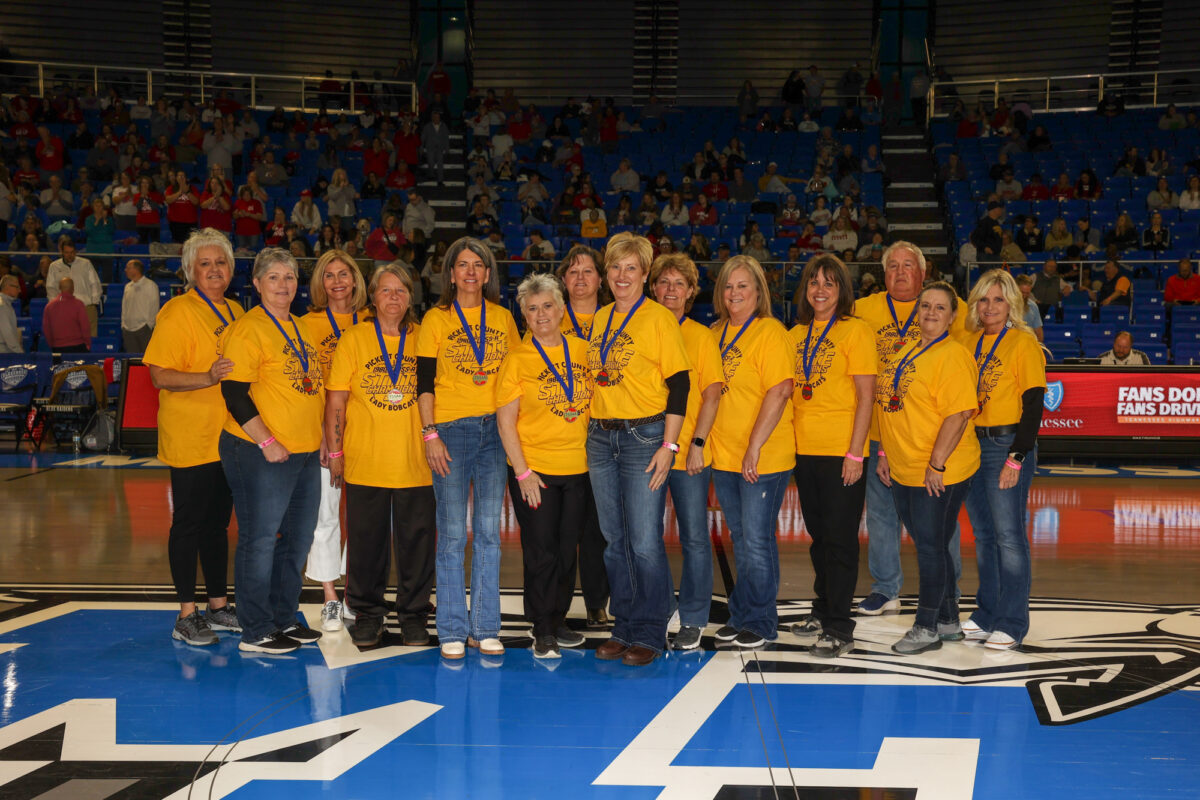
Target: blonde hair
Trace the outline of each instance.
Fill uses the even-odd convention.
[[[353,309],[356,312],[364,308],[368,300],[368,291],[361,271],[356,260],[343,250],[338,248],[332,248],[322,253],[315,263],[310,281],[310,311],[324,311],[328,305],[328,296],[323,284],[326,269],[335,261],[342,261],[351,271],[354,282],[354,290],[352,299]]]
[[[715,283],[715,290],[713,294],[714,310],[721,321],[728,321],[729,317],[728,310],[725,306],[723,288],[728,281],[733,271],[744,268],[750,275],[758,293],[758,297],[755,313],[758,317],[771,317],[770,292],[765,274],[759,261],[753,257],[744,254],[731,257],[722,266]]]
[[[231,279],[235,268],[235,262],[232,247],[228,236],[222,232],[211,227],[192,231],[183,245],[181,259],[185,280],[188,288],[195,284],[193,271],[200,249],[211,246],[219,249],[225,257],[229,266]]]
[[[620,260],[632,255],[638,258],[643,273],[648,275],[653,259],[653,246],[648,239],[630,232],[621,232],[612,237],[608,242],[604,255],[604,270],[605,274]]]
[[[1023,315],[1025,307],[1025,301],[1016,280],[1008,272],[998,269],[993,269],[983,274],[973,286],[967,300],[967,311],[966,328],[971,331],[978,331],[983,328],[978,311],[978,303],[993,286],[998,286],[1004,299],[1009,304],[1008,326],[1019,330],[1030,331],[1028,324],[1024,320]]]
[[[685,253],[672,253],[661,255],[653,261],[649,275],[648,282],[652,287],[662,274],[669,270],[675,270],[684,278],[689,287],[689,294],[685,303],[685,310],[690,310],[699,289],[699,273],[694,261]]]

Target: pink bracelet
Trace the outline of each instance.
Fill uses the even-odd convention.
[[[680,453],[680,447],[678,444],[664,441],[660,447],[670,450],[674,453]]]
[[[529,477],[533,472],[532,468],[528,468],[523,474],[516,476],[516,480],[519,482],[524,480]]]
[[[856,455],[850,452],[845,453],[845,457],[850,459],[856,462],[861,463],[864,461],[864,457]]]
[[[326,455],[328,459],[335,459],[343,457],[344,453],[343,451],[338,451],[334,452],[330,452]]]
[[[269,438],[257,444],[260,450],[265,449],[270,445],[276,441],[276,439],[274,436],[270,436]]]
[[[1011,459],[1005,461],[1005,466],[1016,471],[1020,472],[1022,468],[1021,464]]]
[[[429,433],[424,435],[422,439],[426,442],[436,439],[440,438],[437,431],[432,431]]]

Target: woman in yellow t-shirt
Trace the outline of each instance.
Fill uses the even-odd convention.
[[[890,488],[897,512],[918,547],[919,597],[915,625],[891,648],[899,654],[914,654],[940,648],[943,640],[961,639],[952,543],[958,515],[979,464],[979,444],[969,426],[977,409],[975,364],[965,346],[949,335],[960,304],[951,286],[939,280],[925,287],[917,298],[916,319],[921,337],[896,359],[885,362],[876,385],[876,405],[881,437],[877,473],[882,483]]]
[[[559,282],[544,272],[527,277],[518,288],[517,301],[532,337],[514,348],[505,359],[499,375],[497,420],[499,433],[509,460],[508,485],[520,531],[523,555],[525,617],[533,624],[534,658],[560,658],[559,647],[579,647],[585,637],[566,626],[565,618],[574,592],[577,542],[587,509],[586,495],[591,491],[587,478],[586,438],[591,392],[587,370],[587,342],[559,330],[565,306]]]
[[[505,648],[498,637],[501,623],[499,596],[499,522],[504,497],[506,470],[504,453],[496,425],[496,380],[502,360],[521,340],[511,313],[499,303],[498,276],[493,254],[483,241],[463,236],[447,249],[439,304],[425,314],[417,340],[418,372],[418,401],[426,458],[432,472],[437,505],[437,628],[443,658],[462,659],[467,645],[478,648],[483,655],[502,655]],[[463,563],[468,508],[473,492],[471,612],[468,620]]]
[[[798,324],[790,333],[795,345],[795,389],[793,395],[796,460],[794,476],[805,525],[812,539],[810,555],[815,575],[812,615],[791,627],[794,635],[820,636],[810,651],[818,657],[836,657],[853,649],[855,624],[852,609],[859,564],[858,533],[863,512],[866,488],[863,473],[875,389],[876,357],[874,336],[868,324],[853,316],[854,295],[852,280],[844,263],[834,255],[818,255],[809,260],[802,273],[798,293]]]
[[[1028,632],[1031,567],[1026,521],[1028,496],[1037,461],[1036,439],[1041,421],[1046,384],[1044,355],[1040,345],[1024,320],[1022,295],[1016,281],[1007,273],[995,269],[981,276],[969,295],[967,327],[972,337],[966,341],[978,365],[977,395],[980,411],[973,424],[980,448],[980,468],[965,502],[975,537],[979,582],[977,609],[963,626],[966,639],[981,641],[990,649],[1004,650],[1018,646]]]
[[[594,390],[587,446],[588,467],[606,545],[605,558],[611,591],[612,637],[596,650],[598,660],[620,660],[629,667],[650,665],[664,647],[670,614],[671,576],[663,541],[663,519],[667,478],[679,448],[677,444],[687,407],[689,362],[677,319],[670,311],[645,296],[644,291],[653,256],[652,244],[645,238],[624,232],[611,238],[605,252],[606,279],[615,301],[596,312],[588,355]]]
[[[739,254],[725,262],[715,283],[714,304],[718,317],[711,331],[720,351],[725,385],[711,436],[713,455],[713,483],[733,543],[738,578],[729,598],[730,622],[715,633],[716,640],[744,648],[758,647],[777,638],[778,617],[776,603],[779,580],[776,522],[795,460],[792,399],[795,348],[786,328],[772,316],[766,276],[756,258]]]
[[[685,253],[659,256],[651,267],[649,282],[656,299],[678,319],[689,361],[689,392],[687,408],[679,439],[681,451],[675,458],[668,480],[683,556],[683,563],[678,595],[679,630],[670,642],[673,649],[688,650],[699,647],[703,628],[707,627],[712,597],[712,552],[707,516],[712,457],[705,445],[715,419],[723,383],[719,350],[707,327],[685,316],[699,290],[699,275],[695,264]]]
[[[324,382],[328,384],[329,372],[334,354],[343,333],[358,322],[367,300],[367,290],[362,274],[353,258],[340,249],[329,249],[322,253],[314,266],[310,282],[310,311],[302,318],[313,335]],[[338,599],[335,582],[345,571],[340,520],[342,488],[333,484],[327,462],[323,461],[321,468],[321,502],[312,547],[307,560],[306,577],[321,582],[325,594],[321,619],[323,631],[337,631],[343,628],[343,605]]]
[[[575,245],[567,253],[555,272],[567,290],[567,301],[561,324],[562,332],[590,342],[594,316],[598,308],[609,300],[608,293],[601,278],[600,265],[603,260],[597,251],[586,245]],[[601,532],[594,498],[589,490],[585,499],[587,506],[578,546],[578,563],[579,583],[585,604],[588,629],[605,629],[609,622],[606,610],[609,594],[608,579],[604,561],[605,541]]]
[[[171,572],[181,610],[171,636],[194,646],[218,643],[214,630],[241,631],[235,611],[227,602],[227,530],[232,511],[232,498],[220,463],[217,442],[227,414],[219,385],[234,364],[219,352],[218,341],[224,329],[244,312],[241,306],[224,298],[233,274],[234,259],[228,237],[212,228],[193,232],[183,245],[182,266],[190,290],[168,301],[157,314],[154,331],[143,357],[159,395],[158,428],[158,458],[169,466],[173,502],[168,551]],[[197,558],[204,573],[208,608],[203,616],[195,608]]]
[[[264,248],[254,260],[253,283],[263,301],[227,328],[222,339],[223,353],[234,363],[220,387],[229,413],[218,445],[222,466],[231,490],[239,525],[235,562],[239,620],[242,626],[241,651],[273,654],[286,653],[306,643],[316,642],[322,634],[297,620],[298,603],[303,581],[302,569],[312,541],[320,500],[323,397],[322,375],[311,331],[289,312],[300,274],[294,256],[279,248]]]
[[[326,387],[325,428],[330,476],[337,489],[346,484],[347,546],[347,603],[354,616],[349,631],[352,642],[361,647],[379,644],[388,610],[385,599],[393,550],[397,579],[395,608],[405,646],[428,645],[427,621],[434,582],[435,506],[432,478],[422,445],[416,391],[416,344],[419,331],[412,303],[414,285],[407,269],[395,263],[378,267],[366,292],[371,299],[373,318],[345,330],[334,355]]]

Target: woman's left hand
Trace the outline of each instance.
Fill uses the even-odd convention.
[[[844,486],[850,486],[857,482],[862,477],[863,471],[863,461],[856,460],[846,456],[843,460],[842,470],[841,473]]]
[[[1020,474],[1020,470],[1015,470],[1006,465],[1002,467],[999,477],[999,489],[1004,490],[1012,488],[1017,484]]]
[[[653,473],[648,486],[651,491],[656,491],[664,485],[669,475],[670,470],[674,462],[675,454],[672,450],[660,446],[654,455],[644,473]]]
[[[741,472],[743,477],[748,483],[755,484],[759,477],[758,464],[760,453],[760,448],[748,448],[743,459]]]
[[[943,473],[936,471],[932,467],[927,466],[924,483],[929,495],[935,497],[940,497],[944,491],[945,487]]]

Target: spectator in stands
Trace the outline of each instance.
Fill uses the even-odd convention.
[[[53,300],[57,294],[57,288],[64,277],[72,278],[72,292],[83,305],[90,324],[92,335],[96,333],[100,302],[103,292],[100,280],[91,261],[77,254],[76,246],[70,236],[64,235],[59,238],[58,243],[60,258],[51,263],[47,278],[47,299]]]
[[[51,174],[61,173],[64,166],[65,149],[62,140],[57,136],[53,136],[44,124],[37,127],[38,141],[35,147],[35,154],[38,164],[39,172],[43,181],[47,181]]]
[[[21,333],[17,326],[17,315],[21,292],[21,282],[17,275],[6,272],[0,276],[0,353],[23,353],[24,349]]]
[[[1119,177],[1125,177],[1144,176],[1146,173],[1146,162],[1139,154],[1137,146],[1128,146],[1125,150],[1123,156],[1119,159],[1114,168],[1113,175]]]
[[[1041,271],[1036,275],[1031,285],[1031,294],[1033,299],[1040,307],[1047,308],[1056,307],[1072,290],[1071,286],[1059,276],[1057,261],[1051,258],[1046,260]]]
[[[1179,195],[1178,202],[1178,206],[1181,211],[1192,211],[1200,209],[1200,175],[1193,174],[1188,177],[1187,183],[1187,187],[1184,192]]]
[[[789,193],[776,218],[776,235],[781,237],[794,238],[800,232],[802,225],[807,219],[807,214],[804,208],[799,205],[795,194]]]
[[[108,209],[101,198],[97,197],[92,200],[92,213],[86,218],[84,227],[86,232],[87,249],[89,253],[105,254],[114,252],[114,237],[116,229],[115,223]]]
[[[1027,274],[1019,274],[1014,277],[1023,302],[1022,317],[1040,343],[1044,340],[1042,313],[1037,302],[1032,295],[1032,290],[1035,280]]]
[[[1014,241],[1017,246],[1024,254],[1042,252],[1044,248],[1044,239],[1042,230],[1038,227],[1036,218],[1031,215],[1025,215],[1022,222],[1022,228],[1018,231]]]
[[[206,156],[210,167],[215,164],[220,166],[228,173],[233,172],[233,157],[235,152],[240,154],[241,150],[232,132],[225,129],[224,119],[218,116],[213,121],[213,128],[203,138],[202,149]]]
[[[995,187],[995,191],[1004,201],[1021,200],[1023,188],[1021,183],[1015,179],[1013,170],[1010,166],[1003,171],[1001,179],[996,182]]]
[[[486,213],[480,201],[476,200],[472,207],[472,212],[467,221],[467,229],[469,234],[477,238],[486,238],[487,236],[494,227],[498,227],[498,222],[495,217],[490,214]]]
[[[410,170],[408,164],[402,159],[397,159],[394,169],[387,174],[386,188],[404,191],[416,186],[416,177]],[[491,175],[490,169],[484,163],[484,169],[478,170],[474,176],[477,183],[481,181],[486,182],[487,177]]]
[[[1167,306],[1180,305],[1195,305],[1200,303],[1200,277],[1194,271],[1190,259],[1185,257],[1179,260],[1176,274],[1167,278],[1164,293],[1164,299]]]
[[[690,208],[689,213],[690,224],[702,226],[711,226],[716,225],[718,219],[716,209],[711,204],[708,193],[701,193],[697,198],[696,203]]]
[[[1156,210],[1152,212],[1149,225],[1142,233],[1142,249],[1158,253],[1171,249],[1172,238],[1170,228],[1164,227],[1162,213]]]
[[[753,258],[760,263],[771,260],[771,255],[766,246],[766,240],[762,233],[756,231],[749,236],[748,241],[741,247],[740,254]]]
[[[335,216],[340,218],[342,230],[347,230],[354,225],[356,208],[355,201],[359,199],[359,194],[349,180],[345,169],[339,168],[333,172],[330,184],[326,191],[325,197],[327,205],[327,211],[331,218]]]
[[[538,203],[543,203],[549,199],[549,192],[541,180],[541,176],[536,173],[530,173],[527,180],[519,189],[517,193],[517,199],[522,203],[531,198]]]
[[[1182,130],[1186,127],[1186,121],[1184,117],[1178,113],[1174,103],[1168,105],[1164,113],[1158,120],[1158,129],[1163,131]]]
[[[39,196],[40,207],[51,218],[67,218],[73,216],[75,212],[75,200],[71,193],[62,186],[62,181],[58,173],[51,173],[49,177],[49,187],[41,192]]]
[[[810,65],[808,74],[803,79],[805,99],[808,111],[814,114],[818,114],[822,105],[822,96],[825,85],[825,80],[820,74],[819,68],[815,65]]]
[[[262,232],[265,221],[265,210],[262,202],[253,196],[253,190],[247,185],[240,188],[238,199],[233,209],[234,231],[236,244],[239,249],[254,249],[260,247],[262,243]]]
[[[1111,118],[1118,116],[1123,115],[1125,111],[1125,106],[1123,98],[1114,92],[1108,92],[1100,101],[1097,108],[1097,114],[1104,117]]]
[[[200,199],[200,216],[199,223],[201,228],[213,228],[227,234],[232,232],[232,203],[224,180],[214,176],[209,179],[206,189]]]
[[[1146,160],[1146,174],[1159,177],[1168,175],[1172,173],[1169,153],[1165,150],[1160,148],[1154,147],[1150,151]]]
[[[1080,177],[1075,186],[1075,196],[1080,199],[1092,200],[1101,198],[1102,193],[1102,189],[1094,172],[1090,168],[1086,168],[1081,172]]]
[[[1051,196],[1050,190],[1043,182],[1042,176],[1038,173],[1032,173],[1029,184],[1024,187],[1020,198],[1027,201],[1036,201],[1049,200]]]
[[[293,207],[290,217],[291,222],[307,234],[317,234],[322,226],[322,220],[320,211],[313,202],[313,194],[311,190],[305,189],[300,194],[300,199]]]
[[[275,154],[273,150],[267,150],[254,169],[257,180],[262,186],[269,187],[281,186],[287,183],[289,178],[286,168],[280,164],[276,163]]]
[[[660,219],[664,226],[680,226],[690,224],[690,212],[683,202],[682,196],[678,191],[671,195],[669,203],[664,206],[660,216],[654,207],[652,197],[648,207],[644,198],[642,207],[638,210],[641,224],[649,224]],[[653,214],[654,218],[648,223],[645,216],[647,212]]]
[[[1090,221],[1087,217],[1080,217],[1076,222],[1076,228],[1073,247],[1068,249],[1068,256],[1074,258],[1080,255],[1098,252],[1102,246],[1102,238],[1099,230],[1091,226]]]
[[[611,184],[613,191],[624,192],[635,192],[640,190],[641,184],[641,180],[638,174],[632,167],[630,160],[624,157],[620,162],[618,168],[611,176]]]
[[[851,224],[850,218],[845,215],[839,214],[828,231],[823,238],[823,249],[836,254],[848,249],[852,251],[857,250],[858,244],[858,237]]]
[[[1130,307],[1132,286],[1128,276],[1116,260],[1110,258],[1104,265],[1104,280],[1100,282],[1099,287],[1090,291],[1092,301],[1102,306],[1107,305],[1113,305]]]
[[[198,223],[200,198],[198,193],[193,189],[186,174],[182,169],[175,173],[175,181],[165,194],[165,202],[167,206],[167,218],[173,241],[179,243],[184,242]]]
[[[90,351],[92,332],[88,313],[83,303],[74,296],[75,285],[71,278],[65,276],[57,281],[55,295],[44,308],[42,323],[42,333],[52,351],[66,353],[85,353]]]
[[[1136,249],[1141,241],[1128,213],[1123,212],[1118,216],[1115,226],[1104,238],[1105,247],[1114,246],[1120,250]]]
[[[541,231],[537,229],[532,229],[529,234],[529,238],[530,242],[521,254],[521,258],[528,261],[543,261],[553,259],[556,255],[552,243],[545,239]]]
[[[736,103],[738,110],[739,119],[743,122],[751,120],[757,116],[757,110],[760,97],[758,92],[749,79],[744,81],[736,99]]]
[[[979,220],[970,237],[970,241],[976,248],[980,256],[987,255],[998,256],[1003,246],[1002,234],[1003,228],[999,221],[1004,212],[1004,205],[998,201],[990,201],[987,206],[987,211],[984,217]]]
[[[1099,356],[1100,366],[1150,366],[1151,362],[1147,354],[1142,351],[1133,348],[1133,338],[1131,333],[1127,331],[1120,331],[1115,335],[1112,348]]]
[[[777,174],[778,166],[777,162],[772,161],[768,163],[765,173],[757,181],[758,187],[758,191],[762,193],[785,193],[789,190],[783,177]]]
[[[392,214],[385,214],[382,225],[371,232],[366,241],[365,249],[368,256],[374,260],[388,262],[393,261],[397,258],[401,248],[407,240],[403,231],[400,227],[396,215]]]
[[[421,134],[421,146],[425,154],[427,166],[431,174],[436,172],[438,186],[444,186],[445,157],[450,145],[448,126],[443,122],[441,114],[435,111],[430,116],[430,120],[423,128]]]
[[[1025,253],[1014,241],[1010,231],[1004,230],[1001,236],[1002,244],[998,257],[1004,264],[1006,269],[1013,266],[1022,264],[1026,259]]]
[[[1166,178],[1160,177],[1157,182],[1156,188],[1149,193],[1146,200],[1146,205],[1148,209],[1152,210],[1167,208],[1174,208],[1180,205],[1180,196],[1171,190]]]
[[[585,207],[580,213],[581,236],[590,239],[600,239],[607,238],[608,232],[606,216],[604,210],[594,207],[590,198],[585,198]]]
[[[128,280],[124,287],[121,305],[121,322],[123,351],[129,353],[144,353],[150,341],[160,303],[158,288],[154,282],[146,278],[143,262],[137,259],[131,259],[126,263],[125,274]]]
[[[883,252],[885,248],[884,235],[881,231],[877,230],[868,236],[859,235],[859,240],[864,243],[862,244],[855,255],[856,260],[862,262],[873,262],[877,263],[881,262]]]
[[[408,203],[405,209],[402,224],[403,231],[408,238],[416,244],[432,241],[435,225],[435,214],[433,209],[416,190],[412,189],[408,193]],[[416,231],[421,231],[421,242],[415,236]],[[418,249],[423,255],[423,248]]]
[[[981,128],[979,114],[972,108],[960,122],[959,120],[956,130],[956,138],[977,138],[980,134]]]

